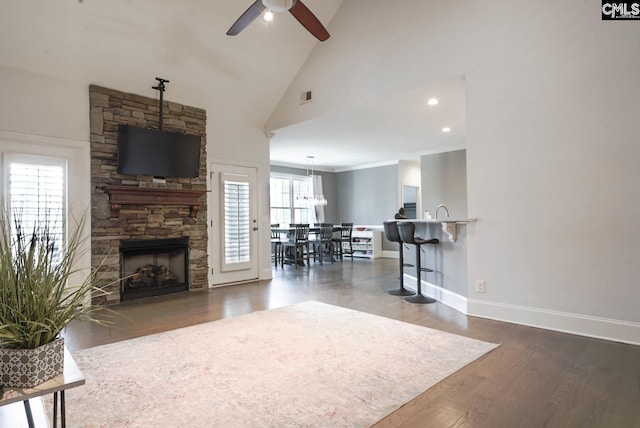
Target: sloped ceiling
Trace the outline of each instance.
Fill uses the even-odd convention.
[[[226,0],[213,2],[214,7],[206,5],[217,17],[215,39],[220,37],[224,39],[219,45],[216,40],[215,46],[223,50],[227,71],[236,74],[240,88],[234,88],[234,94],[246,98],[248,106],[260,106],[260,125],[263,126],[282,94],[286,89],[310,53],[319,42],[311,35],[287,12],[277,13],[273,21],[268,23],[258,18],[237,36],[225,36],[226,31],[245,10],[252,4],[253,0]],[[305,0],[304,4],[314,13],[325,26],[329,27],[332,20],[343,0]]]
[[[318,41],[312,36],[287,12],[277,15],[271,24],[258,19],[236,37],[227,36],[226,31],[251,4],[253,0],[222,0],[212,1],[192,0],[170,1],[146,0],[60,0],[32,0],[16,2],[3,2],[0,25],[0,68],[46,76],[64,81],[93,83],[147,96],[158,95],[150,88],[156,75],[170,80],[165,98],[208,109],[210,120],[230,121],[235,115],[261,129],[286,89]],[[343,0],[304,0],[306,4],[325,25],[329,24]]]

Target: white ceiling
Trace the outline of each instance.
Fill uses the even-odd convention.
[[[448,80],[426,85],[399,93],[389,95],[360,106],[274,130],[274,134],[270,141],[270,158],[273,165],[306,167],[308,156],[314,156],[313,162],[316,169],[331,171],[341,171],[399,160],[418,160],[421,155],[465,148],[465,86],[463,77],[453,77]],[[439,99],[439,105],[427,106],[426,101],[433,97]],[[452,129],[448,134],[441,131],[446,125]]]

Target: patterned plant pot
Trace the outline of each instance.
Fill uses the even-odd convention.
[[[64,366],[64,339],[60,338],[34,349],[10,349],[0,348],[0,385],[5,387],[22,388],[28,388],[36,386],[58,375],[62,374]]]

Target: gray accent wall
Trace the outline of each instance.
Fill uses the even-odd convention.
[[[335,173],[314,170],[314,174],[322,176],[324,195],[328,203],[325,209],[325,218],[327,222],[337,223],[344,222],[352,222],[356,224],[382,226],[383,221],[393,218],[399,207],[398,180],[398,165],[390,165]],[[303,176],[308,174],[305,169],[271,165],[270,169],[271,173],[277,173]]]
[[[453,218],[467,218],[467,183],[466,150],[455,151],[421,156],[422,207],[423,213],[420,213],[419,218],[424,218],[424,211],[429,211],[433,218],[438,204],[445,204]],[[445,215],[445,211],[441,210],[440,219]]]
[[[336,185],[338,190],[337,217],[337,222],[352,222],[356,224],[382,226],[383,221],[393,218],[399,207],[397,203],[400,199],[398,193],[398,165],[393,165],[384,166],[336,173]]]

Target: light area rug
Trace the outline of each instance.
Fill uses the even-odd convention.
[[[71,427],[191,427],[368,427],[445,378],[499,345],[480,341],[378,316],[308,300],[299,304],[250,314],[83,350],[72,354],[86,378],[86,385],[66,391],[67,424]]]

